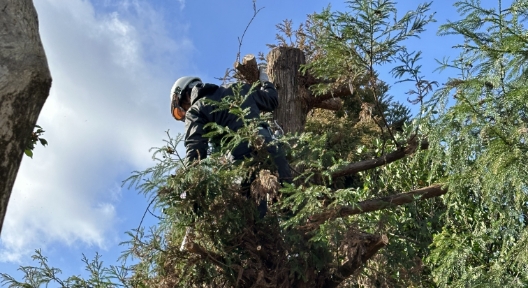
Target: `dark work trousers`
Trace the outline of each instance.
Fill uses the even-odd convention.
[[[259,135],[263,137],[267,145],[268,143],[267,150],[268,152],[273,159],[276,166],[279,177],[280,184],[283,185],[283,183],[292,183],[291,171],[284,151],[279,144],[270,144],[273,140],[270,131],[264,126],[263,128],[259,130]],[[251,157],[254,152],[248,145],[243,143],[233,151],[234,160],[241,160],[248,157]],[[267,200],[265,199],[260,201],[258,208],[260,218],[263,218],[267,212]],[[248,190],[247,198],[250,196],[249,189],[251,182],[256,178],[253,174],[242,186]]]

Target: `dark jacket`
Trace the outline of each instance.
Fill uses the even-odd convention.
[[[202,136],[208,132],[204,130],[204,126],[209,123],[214,122],[222,126],[227,127],[234,131],[236,131],[243,126],[243,122],[227,110],[222,110],[213,112],[217,107],[208,103],[204,103],[204,99],[208,99],[219,102],[224,97],[234,95],[233,90],[238,86],[233,84],[227,87],[222,87],[212,84],[204,84],[206,85],[194,87],[191,94],[191,107],[186,113],[186,118],[185,122],[186,130],[185,138],[186,154],[186,162],[189,163],[194,160],[207,158],[208,139]],[[271,112],[278,106],[278,94],[273,84],[269,82],[265,82],[263,86],[255,88],[253,92],[248,96],[242,104],[241,109],[249,108],[249,114],[245,117],[248,119],[255,119],[260,117],[260,111]],[[247,143],[245,148],[240,145],[231,152],[235,160],[248,155]],[[243,84],[240,91],[240,95],[247,95],[251,87],[249,84]]]

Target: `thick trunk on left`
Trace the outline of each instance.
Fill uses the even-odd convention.
[[[37,13],[31,0],[0,0],[0,234],[2,228],[10,196],[23,155],[40,112],[48,96],[51,85],[51,77],[46,58],[39,34]]]

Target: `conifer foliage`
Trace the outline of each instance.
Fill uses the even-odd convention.
[[[462,35],[465,41],[457,46],[460,52],[456,59],[443,61],[441,69],[455,71],[454,75],[443,88],[439,90],[431,100],[428,127],[436,166],[442,166],[449,191],[444,200],[447,205],[442,232],[435,236],[431,255],[428,259],[433,269],[435,279],[438,283],[448,286],[491,286],[526,287],[528,283],[528,266],[526,260],[528,249],[526,224],[527,206],[527,145],[526,141],[528,120],[527,115],[528,92],[526,59],[528,48],[528,32],[525,27],[528,5],[527,1],[513,1],[510,6],[503,6],[503,1],[498,1],[494,7],[484,7],[477,1],[466,0],[455,3],[464,19],[441,26],[440,35]]]
[[[460,57],[442,60],[441,70],[457,71],[454,77],[437,89],[439,83],[424,78],[421,72],[421,53],[407,47],[406,40],[419,36],[433,20],[429,2],[418,6],[413,12],[396,13],[395,3],[387,0],[347,0],[348,11],[332,11],[331,6],[311,16],[296,30],[290,20],[278,25],[277,43],[269,48],[301,51],[305,59],[294,79],[285,79],[309,89],[298,95],[288,95],[292,105],[303,105],[303,126],[266,144],[258,135],[261,123],[244,119],[248,112],[240,107],[245,98],[235,88],[233,96],[209,104],[237,115],[245,125],[237,132],[209,123],[207,136],[216,143],[204,160],[186,164],[179,153],[183,135],[169,136],[163,146],[153,149],[154,167],[134,173],[126,182],[146,194],[159,221],[157,226],[130,231],[122,258],[134,261],[132,266],[103,268],[99,258],[85,262],[93,275],[88,281],[75,276],[63,281],[56,277],[60,270],[47,266],[45,257],[36,251],[40,267],[21,267],[27,272],[22,282],[2,273],[2,283],[12,287],[40,286],[53,281],[65,287],[239,287],[442,287],[492,286],[526,287],[528,283],[526,217],[527,213],[526,136],[528,132],[526,66],[528,43],[523,23],[528,15],[528,1],[519,0],[504,8],[500,0],[496,8],[485,8],[476,0],[459,1],[455,4],[464,19],[442,25],[441,36],[461,35]],[[280,183],[266,145],[279,145],[285,149],[295,178],[292,183]],[[393,100],[392,87],[411,83],[408,99],[420,111],[412,118],[408,106]],[[241,161],[230,160],[228,151],[241,143],[255,147],[254,157]],[[257,206],[262,199],[268,202],[267,214],[260,218]],[[276,115],[266,114],[260,119],[272,123]],[[379,72],[381,68],[392,73],[385,75]]]

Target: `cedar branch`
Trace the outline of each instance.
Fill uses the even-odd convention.
[[[417,149],[417,142],[415,136],[411,136],[406,147],[402,147],[397,150],[377,158],[351,163],[331,173],[332,178],[344,176],[371,169],[391,163],[403,158],[414,153]],[[428,149],[428,142],[425,140],[420,143],[420,149]]]
[[[227,266],[223,258],[215,253],[208,251],[204,248],[198,244],[189,241],[186,245],[185,248],[188,252],[202,256],[202,258],[207,259],[208,259],[221,269],[223,269]]]
[[[188,252],[199,255],[204,259],[208,260],[218,267],[218,269],[224,270],[228,267],[236,271],[240,271],[239,280],[244,279],[245,281],[250,283],[255,281],[257,279],[258,275],[254,269],[245,269],[240,266],[235,264],[227,265],[225,259],[221,256],[213,252],[207,250],[198,244],[192,242],[188,242],[185,247]]]
[[[366,200],[358,203],[352,206],[345,205],[341,205],[327,211],[314,215],[310,217],[310,223],[300,228],[304,230],[309,231],[319,228],[317,227],[326,221],[343,217],[371,212],[380,210],[405,204],[420,200],[441,196],[447,193],[447,189],[442,188],[443,184],[437,184],[414,190],[409,192],[392,195],[380,198]]]

